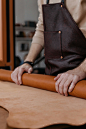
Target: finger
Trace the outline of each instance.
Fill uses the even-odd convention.
[[[25,68],[20,68],[18,74],[18,81],[21,86],[22,83],[22,75],[25,70],[23,69]]]
[[[58,80],[61,75],[62,74],[58,74],[54,79],[55,81]]]
[[[64,95],[64,85],[68,78],[68,74],[64,74],[64,76],[62,80],[59,85],[59,90],[60,94]]]
[[[64,90],[64,95],[67,96],[68,96],[68,88],[70,85],[73,79],[73,75],[69,75],[69,78],[68,76],[67,80],[64,85],[64,89],[63,92]]]
[[[19,84],[18,79],[18,72],[14,71],[11,75],[12,80],[17,84]]]
[[[61,75],[57,81],[56,80],[55,87],[57,92],[59,93],[59,85],[62,79],[62,77]]]
[[[31,66],[28,70],[28,73],[32,73],[33,69]]]
[[[72,91],[74,88],[76,84],[79,80],[79,76],[75,75],[73,80],[69,88],[68,92],[72,92]]]

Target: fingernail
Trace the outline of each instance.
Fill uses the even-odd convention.
[[[57,93],[58,91],[58,90],[56,86],[55,86]]]
[[[54,84],[57,85],[57,82]]]
[[[28,72],[31,73],[32,69],[31,67]]]
[[[30,73],[30,70],[27,72]]]
[[[71,92],[70,88],[68,91],[69,92]]]
[[[20,85],[20,83],[17,84]]]
[[[58,93],[57,89],[56,87],[56,90]]]
[[[69,95],[64,95],[67,97]]]
[[[33,70],[31,69],[33,68],[29,68],[29,71]]]

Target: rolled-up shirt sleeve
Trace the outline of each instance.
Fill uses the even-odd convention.
[[[38,22],[36,26],[36,30],[32,40],[32,43],[35,43],[40,44],[44,49],[44,29],[43,22],[42,9],[42,3],[43,5],[42,0],[38,0],[38,7],[39,13]]]

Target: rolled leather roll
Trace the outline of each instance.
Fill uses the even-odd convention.
[[[56,92],[55,87],[55,83],[54,78],[55,76],[46,75],[38,74],[31,74],[25,73],[22,75],[22,79],[23,85],[30,86],[35,88],[39,88],[44,90],[53,91],[51,92]],[[83,81],[79,81],[76,85],[74,89],[70,94],[69,92],[69,95],[81,98],[86,99],[86,80],[81,80]],[[11,78],[11,75],[12,71],[0,69],[0,80],[2,81],[6,81],[13,82]]]

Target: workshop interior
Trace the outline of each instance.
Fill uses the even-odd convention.
[[[3,3],[3,8],[0,9],[3,9],[3,12],[1,10],[0,14],[3,13],[3,18],[2,15],[2,14],[0,15],[2,18],[2,20],[0,25],[2,28],[0,27],[0,29],[2,29],[0,32],[0,34],[3,33],[3,34],[0,40],[0,68],[6,69],[9,70],[14,70],[14,69],[22,64],[23,64],[24,61],[29,51],[31,44],[32,39],[34,35],[39,13],[37,7],[37,0],[35,1],[25,0],[25,2],[23,1],[17,0],[10,2],[7,0],[6,2],[6,6],[5,4],[4,6],[5,2],[1,3],[2,5]],[[45,66],[44,61],[44,52],[42,51],[40,55],[37,58],[35,63],[34,64],[34,72],[39,73],[44,73]],[[1,44],[2,43],[4,44]]]
[[[58,95],[56,96],[54,85],[53,77],[44,76],[45,72],[45,59],[44,50],[39,54],[34,63],[33,69],[33,73],[30,77],[25,72],[22,78],[24,87],[22,86],[18,86],[12,82],[11,77],[10,77],[13,70],[24,63],[24,61],[29,52],[32,40],[35,33],[38,20],[39,13],[38,8],[38,0],[0,0],[0,129],[37,129],[41,128],[42,129],[79,129],[86,128],[86,81],[84,80],[78,84],[74,92],[69,95],[74,97],[67,98],[67,102],[65,98],[65,97]],[[83,90],[80,89],[82,84],[83,84]],[[66,103],[66,107],[65,109],[64,107],[64,103]],[[48,111],[48,107],[49,105],[50,109]],[[58,110],[56,110],[56,105],[58,108]],[[20,105],[19,107],[15,105]],[[69,108],[68,111],[66,108]],[[57,101],[57,97],[59,98]],[[67,114],[65,113],[63,112],[67,112]],[[31,85],[31,87],[28,86]],[[6,99],[5,97],[6,94]],[[26,99],[26,104],[25,102]],[[29,108],[30,105],[30,110]]]

